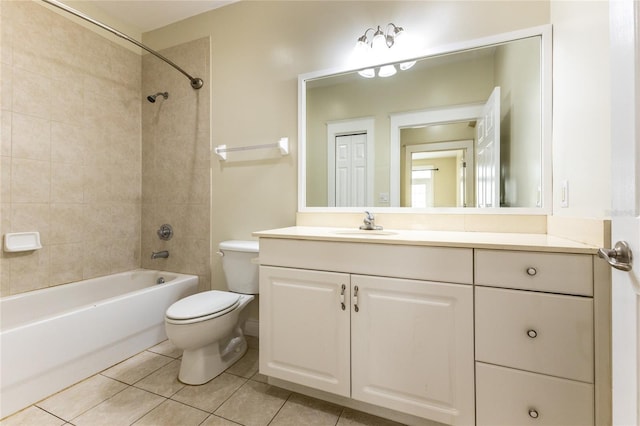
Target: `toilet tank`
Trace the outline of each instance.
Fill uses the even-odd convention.
[[[257,258],[259,253],[259,246],[258,241],[246,241],[232,240],[219,243],[219,250],[222,255],[222,264],[228,287],[230,291],[245,294],[257,294],[259,291],[259,271]]]

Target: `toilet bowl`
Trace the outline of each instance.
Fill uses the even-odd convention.
[[[258,253],[258,243],[254,241],[227,241],[220,244],[219,253],[222,257],[223,268],[230,291],[221,291],[215,290],[198,293],[177,301],[168,308],[165,315],[165,330],[170,341],[183,352],[178,378],[183,383],[193,385],[203,384],[217,376],[243,356],[247,349],[247,344],[243,331],[246,315],[245,307],[254,299],[253,294],[258,294],[258,264],[254,261]]]

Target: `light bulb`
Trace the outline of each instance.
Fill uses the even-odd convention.
[[[397,73],[395,66],[390,64],[391,65],[385,65],[381,67],[378,73],[379,78],[380,77],[387,77],[392,76]]]
[[[363,77],[367,78],[371,78],[375,77],[375,70],[372,68],[367,68],[369,69],[365,69],[358,71],[358,74]]]
[[[407,70],[414,66],[416,63],[416,61],[407,61],[409,62],[404,62],[399,65],[400,69],[403,71]]]

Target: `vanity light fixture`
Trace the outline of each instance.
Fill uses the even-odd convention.
[[[386,27],[384,33],[380,25],[376,29],[368,28],[361,37],[358,38],[356,45],[356,52],[362,56],[381,56],[385,54],[386,50],[392,48],[405,33],[404,29],[390,22]],[[380,67],[377,74],[380,77],[388,77],[396,74],[397,70],[394,64],[389,64]],[[376,76],[376,72],[375,68],[368,68],[358,71],[358,74],[366,78],[372,78]],[[400,70],[406,70],[412,67],[416,61],[409,61],[399,64]],[[372,32],[370,36],[367,35]]]

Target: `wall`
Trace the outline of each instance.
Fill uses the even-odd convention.
[[[136,268],[140,266],[140,198],[141,194],[140,139],[140,57],[34,2],[2,1],[0,5],[2,22],[1,119],[1,158],[2,186],[0,194],[1,233],[38,230],[44,248],[34,252],[0,254],[1,295],[7,295]]]
[[[223,144],[238,146],[277,141],[281,136],[288,136],[292,144],[291,156],[266,161],[221,164],[215,159],[212,164],[212,247],[226,239],[247,239],[253,231],[296,224],[297,203],[297,78],[299,74],[324,69],[346,66],[357,38],[369,27],[394,22],[413,34],[419,50],[450,43],[549,23],[549,3],[542,1],[520,2],[488,1],[375,1],[241,1],[145,34],[142,41],[158,48],[163,48],[210,35],[212,43],[212,139],[214,145]],[[218,258],[212,260],[213,288],[226,288]]]
[[[555,1],[551,2],[551,19],[554,26],[553,65],[553,184],[554,192],[553,215],[561,217],[581,217],[602,219],[610,216],[611,184],[610,102],[609,3],[603,1],[593,2]],[[562,183],[565,179],[569,184],[569,207],[561,208]]]
[[[210,286],[210,145],[210,40],[206,37],[163,50],[161,54],[171,59],[192,75],[204,79],[204,87],[195,91],[184,76],[152,55],[145,55],[142,60],[142,99],[158,92],[169,92],[166,100],[159,96],[154,103],[142,102],[142,267],[199,275],[199,290],[208,290]],[[160,240],[155,232],[165,223],[172,225],[175,236],[169,241]],[[169,258],[151,260],[152,251],[169,250]]]

